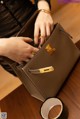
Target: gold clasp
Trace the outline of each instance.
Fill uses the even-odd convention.
[[[47,67],[39,69],[40,73],[46,73],[54,71],[54,68],[52,66],[48,66],[50,67]]]
[[[54,48],[49,44],[45,47],[45,50],[50,54],[51,54],[57,49]]]
[[[52,66],[48,66],[50,67],[46,67],[37,69],[29,69],[29,71],[33,74],[41,74],[50,72],[54,71],[54,67]]]

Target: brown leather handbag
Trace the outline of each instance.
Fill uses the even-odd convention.
[[[46,100],[47,98],[56,96],[56,95],[61,87],[63,83],[64,82],[71,71],[73,67],[77,61],[80,55],[80,51],[77,48],[72,41],[72,39],[70,35],[64,30],[60,24],[55,24],[54,28],[50,36],[47,40],[42,47],[28,63],[16,64],[18,63],[11,61],[13,60],[7,59],[8,64],[12,67],[15,72],[25,86],[32,96],[42,101]],[[30,19],[18,34],[18,36],[27,36],[33,38],[34,24],[35,18],[37,14],[37,13],[33,16],[35,16]]]

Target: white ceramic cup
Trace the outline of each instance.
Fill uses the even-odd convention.
[[[41,117],[42,115],[43,119],[58,119],[58,116],[59,118],[62,113],[63,109],[63,105],[61,101],[57,98],[50,98],[44,102],[41,108]],[[56,116],[55,117],[51,117],[49,118],[49,114],[52,108],[54,110],[54,106],[56,108],[58,106],[60,106],[60,110],[58,110],[58,112]],[[53,112],[54,112],[54,111],[53,111]]]

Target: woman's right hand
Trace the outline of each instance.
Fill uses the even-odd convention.
[[[26,61],[28,58],[32,58],[33,56],[34,55],[31,53],[36,53],[39,49],[34,47],[27,43],[32,42],[32,39],[28,37],[12,37],[10,38],[1,38],[0,41],[0,48],[2,52],[2,54],[0,55],[5,56],[19,63],[19,62]]]

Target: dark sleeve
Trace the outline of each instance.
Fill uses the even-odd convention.
[[[7,60],[3,60],[5,59],[1,56],[0,57],[0,65],[8,72],[15,76],[17,76],[15,72],[13,70],[8,64],[6,61]]]
[[[47,1],[51,9],[51,7],[50,0],[44,0]],[[37,4],[39,0],[35,0],[35,4],[37,7]]]
[[[2,67],[8,72],[13,75],[17,77],[17,75],[16,74],[10,66],[6,64],[1,64]]]

